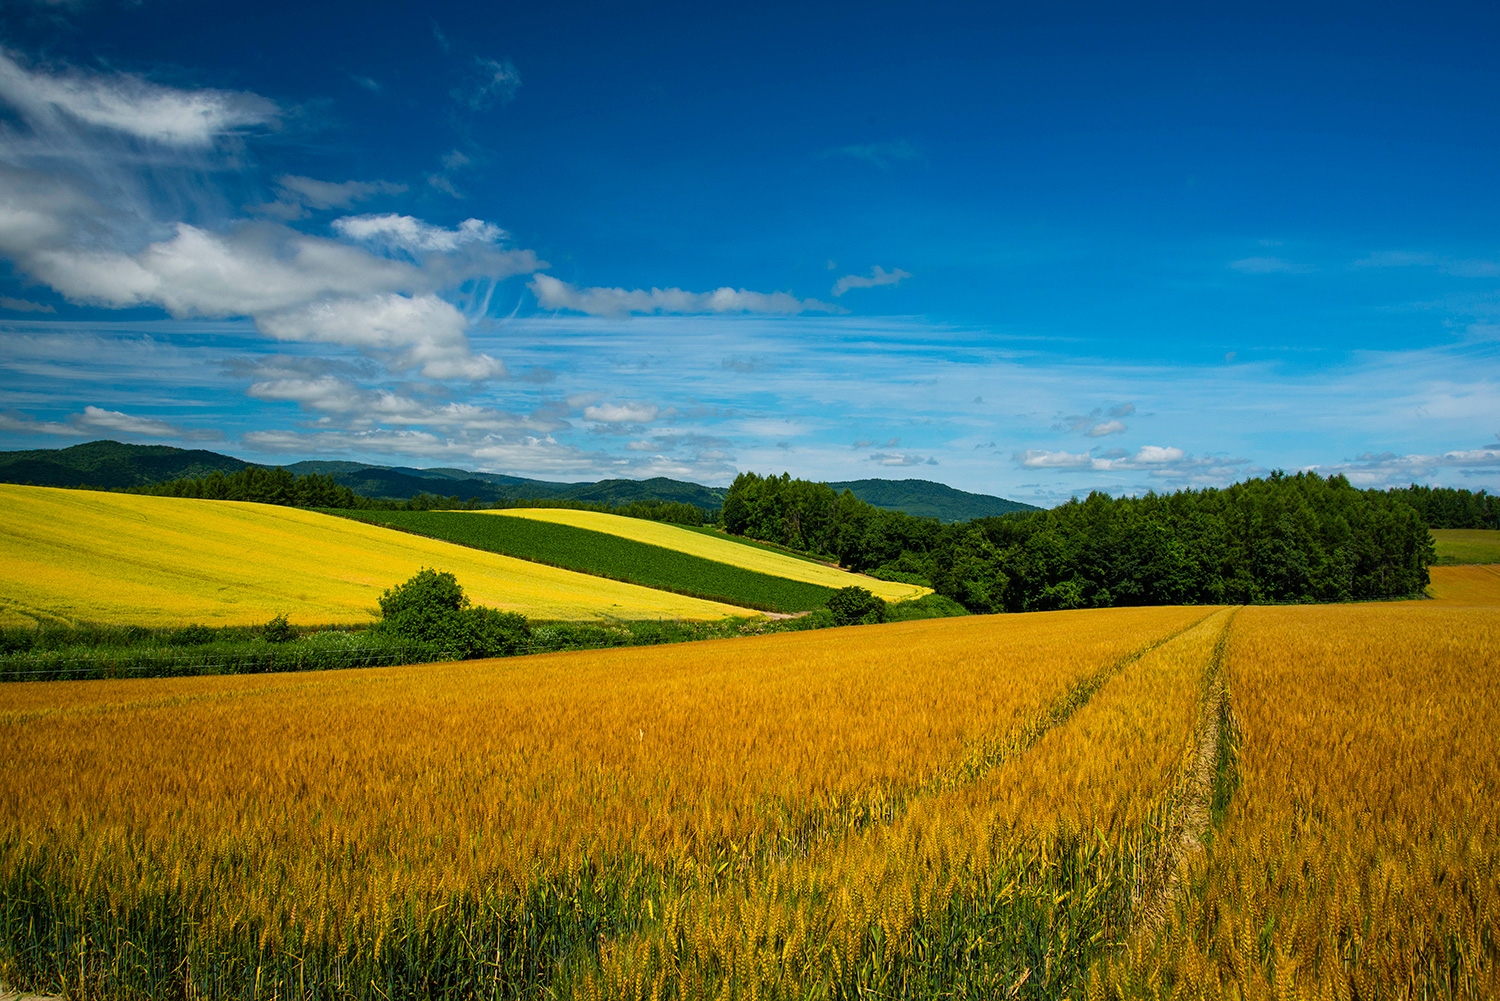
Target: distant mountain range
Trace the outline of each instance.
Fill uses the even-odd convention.
[[[556,482],[450,468],[387,467],[356,462],[307,460],[284,467],[295,474],[320,473],[364,496],[404,500],[425,493],[491,502],[502,500],[562,500],[615,505],[639,501],[674,501],[711,509],[721,507],[726,489],[660,477],[643,480],[613,479],[590,482]],[[0,452],[0,481],[48,486],[117,489],[151,485],[182,478],[206,476],[216,471],[228,474],[250,466],[268,467],[210,451],[136,445],[100,440],[66,448]],[[848,489],[871,505],[953,523],[1038,508],[1002,498],[965,492],[932,481],[867,479],[828,484],[838,492]]]

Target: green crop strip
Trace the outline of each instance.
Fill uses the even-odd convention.
[[[809,610],[823,605],[834,590],[823,586],[790,580],[599,532],[529,519],[497,517],[455,512],[339,511],[332,513],[449,542],[584,573],[648,587],[761,610],[789,612]]]

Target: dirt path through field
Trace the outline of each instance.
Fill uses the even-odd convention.
[[[0,982],[0,1001],[66,1001],[58,996],[46,996],[13,992],[6,983]]]
[[[1165,840],[1162,852],[1154,867],[1156,875],[1134,908],[1133,938],[1155,934],[1165,923],[1182,893],[1182,876],[1188,862],[1204,850],[1204,842],[1211,825],[1220,743],[1229,708],[1229,697],[1225,682],[1224,658],[1233,621],[1238,612],[1237,607],[1226,620],[1208,666],[1205,691],[1196,731],[1197,744],[1193,759],[1183,778],[1172,820],[1172,832]]]

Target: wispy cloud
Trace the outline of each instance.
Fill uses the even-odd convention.
[[[273,202],[261,205],[249,206],[249,210],[290,220],[305,218],[311,210],[343,209],[364,200],[381,195],[396,195],[407,191],[407,185],[382,181],[366,182],[355,181],[331,182],[293,175],[284,175],[277,179],[278,198]]]
[[[219,138],[255,126],[273,125],[281,113],[274,102],[254,94],[213,90],[183,90],[155,84],[137,76],[122,74],[100,75],[74,70],[54,74],[25,67],[10,53],[0,49],[0,98],[18,110],[36,129],[47,130],[81,126],[108,131],[164,146],[205,149]]]
[[[1247,274],[1304,274],[1315,270],[1311,266],[1300,264],[1284,258],[1269,256],[1254,256],[1231,261],[1228,266],[1232,270]]]
[[[1430,268],[1455,277],[1490,278],[1500,276],[1500,260],[1477,258],[1459,258],[1427,252],[1395,251],[1374,252],[1352,263],[1355,268],[1402,268],[1415,267]]]
[[[901,269],[895,269],[889,272],[884,271],[880,266],[876,265],[869,276],[851,275],[840,277],[833,287],[832,293],[836,298],[841,296],[851,289],[866,288],[897,284],[904,279],[912,277],[910,273]]]
[[[826,150],[824,156],[846,156],[869,163],[882,169],[888,169],[899,163],[915,161],[923,157],[922,151],[914,144],[905,138],[887,141],[845,145]]]
[[[453,97],[466,105],[472,110],[485,110],[497,104],[504,104],[513,100],[521,85],[521,77],[513,63],[509,59],[499,60],[477,57],[474,61],[470,82],[453,91]]]
[[[812,299],[799,299],[786,292],[764,293],[724,287],[711,292],[695,293],[676,288],[627,289],[598,287],[580,288],[545,274],[536,274],[528,285],[544,310],[566,310],[596,316],[618,316],[630,314],[732,314],[739,313],[789,315],[812,312],[834,313],[842,311],[838,307]]]
[[[39,434],[78,437],[100,434],[108,434],[133,438],[143,437],[187,441],[222,441],[226,435],[215,429],[192,428],[157,419],[139,417],[122,412],[89,405],[80,413],[73,414],[65,421],[37,421],[24,414],[13,412],[0,415],[0,430],[24,434]]]
[[[45,313],[56,313],[55,307],[49,304],[42,304],[27,300],[8,297],[0,297],[0,309],[18,312]]]

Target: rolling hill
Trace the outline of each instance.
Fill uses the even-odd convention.
[[[445,467],[427,469],[327,460],[306,460],[283,467],[297,475],[319,473],[363,496],[404,501],[423,493],[491,503],[499,501],[569,501],[613,506],[642,501],[681,502],[712,511],[721,507],[726,489],[660,477],[642,480],[610,479],[593,482],[556,482]],[[182,478],[205,476],[216,471],[228,474],[251,466],[270,467],[210,451],[136,445],[100,440],[66,448],[0,452],[0,483],[115,490],[152,485]],[[998,497],[969,493],[933,481],[867,479],[829,483],[838,492],[848,489],[873,506],[948,522],[958,522],[1037,508]]]
[[[428,566],[453,572],[474,602],[540,619],[575,620],[676,618],[706,620],[746,614],[741,608],[559,569],[312,511],[258,504],[2,485],[0,503],[7,515],[0,536],[0,625],[63,620],[155,626],[262,624],[281,612],[298,624],[358,623],[373,620],[381,592]]]

